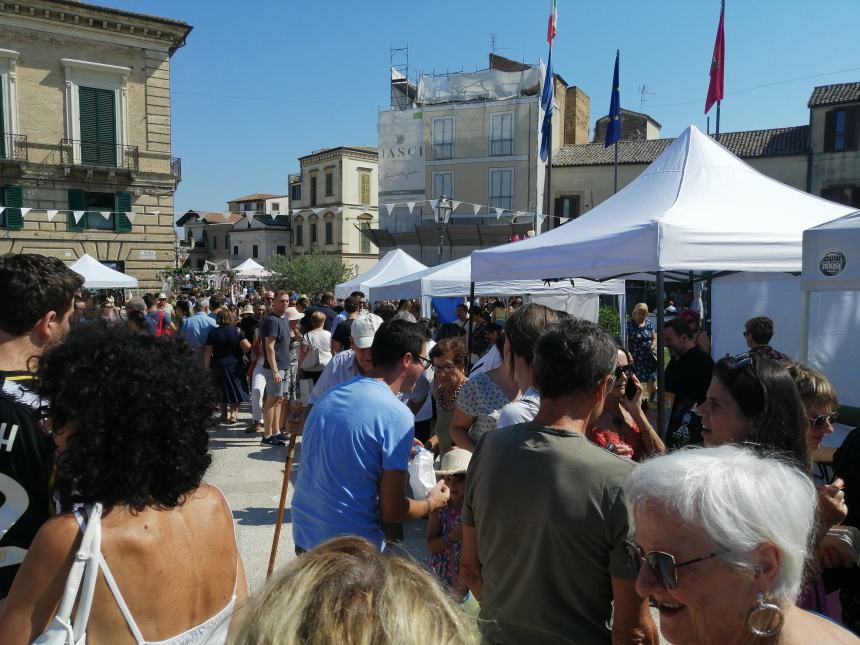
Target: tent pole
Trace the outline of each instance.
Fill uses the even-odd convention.
[[[473,322],[473,318],[470,311],[469,315],[467,345],[467,365],[470,370],[471,368],[472,342]],[[473,306],[475,301],[475,283],[470,281],[469,309]]]
[[[798,359],[800,363],[806,364],[808,360],[810,306],[810,292],[804,290],[801,294],[801,315],[800,338],[800,346]]]
[[[663,358],[664,354],[664,341],[663,337],[664,317],[664,309],[661,305],[664,295],[664,275],[662,270],[658,270],[656,276],[656,287],[658,296],[657,317],[657,381],[658,387],[657,408],[658,434],[663,437],[666,429],[665,422],[665,375]]]

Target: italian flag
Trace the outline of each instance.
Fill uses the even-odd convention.
[[[551,4],[550,13],[548,21],[547,34],[547,41],[550,46],[552,42],[556,34],[557,22],[557,0],[551,0]]]

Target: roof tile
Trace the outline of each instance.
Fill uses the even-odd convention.
[[[815,87],[808,103],[808,108],[854,102],[860,102],[860,82],[853,82]]]

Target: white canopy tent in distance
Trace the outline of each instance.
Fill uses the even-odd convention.
[[[359,291],[364,292],[370,302],[369,292],[372,287],[424,269],[427,267],[400,249],[395,249],[385,254],[381,259],[366,272],[345,282],[335,286],[335,297],[339,299],[346,299],[352,292]]]
[[[270,276],[271,272],[267,270],[261,265],[252,259],[249,258],[233,269],[236,274],[236,279],[243,281],[255,281],[263,279]]]
[[[664,321],[662,301],[665,280],[692,281],[706,280],[727,272],[800,272],[803,230],[839,217],[853,210],[790,187],[759,173],[698,129],[691,125],[632,183],[578,219],[533,238],[472,253],[472,277],[476,280],[513,280],[558,277],[588,278],[598,280],[617,278],[656,280],[658,297],[657,318],[660,329]],[[659,402],[658,409],[660,431],[664,430],[664,378],[662,361],[658,361]],[[662,334],[658,334],[658,356],[663,354]]]
[[[800,360],[826,372],[840,394],[840,402],[851,404],[852,419],[845,419],[849,424],[860,423],[860,385],[856,377],[856,366],[860,356],[860,349],[856,342],[856,330],[860,324],[860,310],[856,307],[860,288],[860,210],[803,232],[803,268],[800,280],[802,313],[801,320]],[[809,338],[812,317],[817,318],[815,326],[817,332],[814,339]],[[816,298],[817,307],[811,307],[813,297]]]
[[[84,279],[84,287],[89,290],[102,289],[133,289],[138,287],[138,279],[134,277],[112,269],[106,266],[88,254],[85,254],[69,267],[73,271],[81,275]]]

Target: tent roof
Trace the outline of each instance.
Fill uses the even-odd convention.
[[[414,273],[371,288],[369,296],[370,300],[381,300],[407,298],[415,298],[424,296],[439,297],[469,296],[471,285],[471,257],[466,257],[419,271]],[[475,295],[558,294],[623,294],[625,290],[624,280],[614,280],[603,283],[597,283],[587,280],[576,280],[573,285],[567,280],[546,283],[541,280],[518,280],[475,282]]]
[[[473,279],[480,280],[539,279],[549,277],[583,277],[601,279],[614,277],[647,278],[656,271],[701,272],[736,271],[798,272],[801,267],[801,242],[803,230],[848,213],[852,209],[822,199],[780,183],[755,170],[691,125],[635,180],[618,193],[573,222],[529,239],[473,253]]]
[[[803,236],[803,268],[800,284],[803,291],[853,291],[860,290],[860,210],[804,231]]]
[[[336,285],[335,290],[336,297],[342,299],[348,297],[353,291],[361,291],[367,294],[371,287],[390,281],[426,268],[426,266],[413,258],[401,249],[395,249],[385,254],[374,266],[364,273],[343,283]]]
[[[114,270],[104,265],[87,253],[80,258],[68,268],[84,277],[84,287],[88,289],[129,288],[138,288],[138,280],[132,276]]]
[[[249,258],[233,269],[237,274],[239,278],[255,277],[265,277],[270,275],[270,272],[261,265],[252,259]]]

